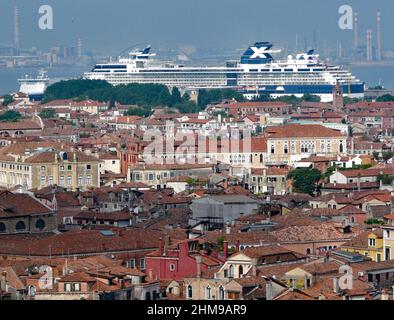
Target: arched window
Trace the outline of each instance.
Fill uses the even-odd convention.
[[[339,151],[341,153],[343,153],[344,149],[343,142],[342,141],[340,142]]]
[[[206,299],[209,300],[211,299],[211,290],[210,286],[207,286],[205,292]]]
[[[239,267],[239,276],[240,278],[243,274],[243,267],[241,264]]]
[[[218,297],[219,295],[219,300],[225,300],[225,292],[223,286],[220,286],[219,289],[219,293]]]
[[[46,225],[44,220],[43,219],[39,219],[39,221],[38,219],[35,225],[36,229],[41,230],[43,230],[44,229]]]
[[[193,296],[193,290],[191,285],[188,285],[188,291],[187,289],[188,294],[188,298],[192,298]]]
[[[311,254],[311,250],[312,249],[308,248],[307,247],[306,254]]]
[[[232,278],[234,277],[234,266],[232,265],[230,265],[229,270],[229,277]]]
[[[4,223],[0,223],[0,233],[5,233],[6,231],[6,227]]]
[[[16,226],[16,230],[18,231],[22,231],[26,229],[25,223],[22,221],[18,221],[20,222],[17,222]]]

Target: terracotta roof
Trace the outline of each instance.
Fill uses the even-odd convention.
[[[44,205],[36,199],[27,194],[12,193],[8,191],[0,192],[0,218],[16,217],[25,216],[44,214],[52,214],[53,212],[51,209]]]
[[[293,124],[289,124],[284,126],[270,127],[266,129],[266,132],[268,139],[271,138],[304,137],[309,137],[313,138],[320,137],[345,137],[340,131],[328,128],[321,125],[307,125]]]

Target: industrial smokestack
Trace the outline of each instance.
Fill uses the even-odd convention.
[[[356,50],[358,48],[359,44],[358,27],[358,14],[356,11],[354,14],[354,49]]]
[[[369,27],[367,30],[366,43],[366,55],[367,61],[372,61],[372,31]]]
[[[20,21],[19,16],[19,8],[20,7],[16,6],[14,8],[14,46],[17,52],[17,54],[19,54],[20,44],[20,38],[19,21]]]
[[[376,54],[376,58],[377,60],[381,60],[382,58],[382,50],[381,33],[381,14],[379,11],[377,14],[377,35],[377,41]]]
[[[78,59],[81,59],[82,57],[82,53],[83,43],[81,38],[78,38],[78,49],[77,56],[78,54]]]

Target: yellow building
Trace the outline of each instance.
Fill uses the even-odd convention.
[[[0,149],[0,186],[6,188],[13,188],[19,186],[25,187],[27,189],[41,189],[51,185],[57,185],[73,191],[78,190],[86,190],[92,188],[96,188],[100,186],[100,173],[99,164],[102,162],[95,156],[86,154],[79,151],[69,151],[58,147],[54,144],[41,145],[32,143],[21,144],[21,145],[16,144]]]
[[[304,158],[316,155],[329,157],[346,154],[346,135],[337,130],[332,129],[319,125],[311,125],[289,124],[284,126],[270,127],[266,129],[267,143],[267,158],[269,164],[291,164]]]
[[[384,231],[381,229],[377,229],[371,231],[369,230],[362,233],[356,237],[350,242],[346,243],[340,247],[341,249],[348,252],[352,252],[360,254],[364,256],[369,257],[374,261],[379,262],[384,260],[383,247],[384,249],[383,239],[383,235]]]
[[[394,253],[393,255],[394,249],[394,214],[390,214],[383,217],[386,223],[383,227],[382,225],[383,233],[383,244],[384,256],[384,260],[389,260],[394,259]]]

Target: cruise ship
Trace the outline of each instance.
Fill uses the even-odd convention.
[[[43,70],[39,70],[38,76],[35,78],[29,75],[26,75],[22,78],[17,80],[20,85],[19,91],[28,95],[30,100],[38,101],[42,100],[46,89],[50,81],[45,71]]]
[[[275,60],[273,55],[281,51],[272,49],[273,45],[268,42],[257,42],[245,51],[239,61],[228,61],[222,66],[217,67],[195,66],[185,66],[161,62],[154,59],[157,54],[151,53],[151,47],[130,52],[128,57],[120,57],[117,62],[96,64],[91,71],[84,74],[84,79],[105,80],[113,85],[117,85],[133,83],[157,83],[185,90],[211,89],[218,88],[232,88],[242,93],[248,98],[263,94],[268,94],[274,98],[286,95],[294,95],[299,97],[305,94],[317,95],[321,97],[321,101],[326,102],[333,101],[333,86],[342,85],[344,95],[353,98],[364,98],[364,83],[357,79],[347,70],[340,66],[330,65],[320,60],[318,54],[313,50],[287,57],[287,60]]]

